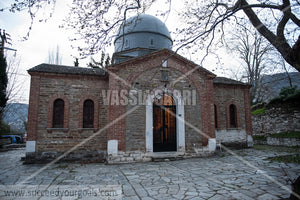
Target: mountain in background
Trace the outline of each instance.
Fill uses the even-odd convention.
[[[24,122],[27,122],[28,112],[28,104],[14,103],[11,103],[7,104],[4,110],[4,114],[3,119],[4,122],[10,125],[11,131],[19,133],[25,133],[26,130]]]
[[[262,78],[262,85],[263,85],[262,89],[262,93],[264,97],[263,100],[264,102],[268,102],[272,99],[278,96],[280,92],[281,88],[286,87],[290,87],[290,83],[288,77],[289,76],[285,73],[277,73],[279,74],[268,75],[264,75]],[[297,89],[300,89],[300,72],[293,72],[289,74],[293,86],[297,86]]]

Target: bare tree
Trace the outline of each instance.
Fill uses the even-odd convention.
[[[190,44],[201,44],[203,40],[209,40],[207,50],[217,36],[222,37],[225,29],[234,28],[247,17],[247,23],[252,25],[271,44],[291,66],[300,71],[300,45],[299,28],[300,26],[299,13],[300,4],[298,0],[280,0],[276,1],[264,0],[251,1],[247,0],[185,0],[185,6],[179,14],[185,21],[186,26],[177,28],[178,32],[183,37],[178,41],[177,50]],[[126,18],[128,12],[145,12],[152,4],[156,0],[109,0],[105,1],[97,0],[74,0],[71,7],[70,16],[67,20],[67,25],[78,32],[78,37],[73,40],[84,40],[86,46],[82,46],[78,47],[82,57],[92,55],[103,49],[106,45],[111,44],[113,33],[116,33],[116,29]],[[56,0],[37,0],[33,1],[21,0],[15,0],[10,9],[12,12],[27,9],[32,19],[41,8],[50,5],[55,5]],[[176,0],[164,0],[170,4]],[[170,11],[170,6],[166,6],[166,13]]]
[[[16,94],[22,89],[23,83],[24,82],[19,82],[17,81],[18,69],[20,61],[21,60],[16,58],[16,50],[5,46],[7,45],[5,44],[10,44],[11,38],[10,40],[10,35],[0,30],[1,40],[0,52],[1,84],[1,90],[0,117],[0,132],[5,132],[9,131],[10,127],[3,122],[4,115],[7,115],[8,113],[13,114],[11,108],[11,104],[8,104],[8,102],[12,102],[17,101],[17,96]],[[6,51],[15,51],[14,55],[12,56]]]
[[[15,56],[8,56],[7,60],[8,62],[7,73],[8,77],[7,94],[10,103],[11,102],[18,102],[21,100],[19,95],[23,89],[24,83],[25,82],[21,79],[27,75],[23,74],[20,74],[19,69],[21,59],[19,57]]]
[[[61,54],[59,45],[57,45],[56,48],[56,50],[52,49],[48,51],[48,63],[50,64],[54,64],[58,65],[62,64],[62,54]]]
[[[262,74],[266,72],[270,67],[272,62],[269,58],[272,53],[274,48],[268,44],[264,37],[263,37],[255,31],[252,31],[244,27],[236,34],[235,34],[227,44],[228,48],[237,53],[242,62],[243,70],[243,78],[246,78],[248,83],[252,85],[250,92],[250,96],[252,103],[258,103],[261,99],[261,95],[264,95],[260,91],[262,86],[261,82],[261,78]]]
[[[186,29],[185,34],[186,40],[190,43],[194,44],[201,39],[202,40],[209,39],[213,41],[215,37],[222,38],[226,35],[226,30],[230,29],[237,30],[241,27],[247,27],[252,26],[277,50],[286,61],[299,71],[300,69],[300,49],[299,26],[300,28],[299,12],[300,4],[294,0],[285,0],[274,2],[267,0],[251,1],[250,5],[247,0],[238,0],[234,1],[228,0],[223,1],[215,0],[209,0],[207,1],[196,1],[186,2],[187,7],[188,9],[182,15],[187,24],[192,24]]]
[[[273,65],[276,66],[277,69],[283,69],[287,76],[287,77],[289,84],[290,87],[293,87],[293,83],[292,79],[290,75],[290,71],[291,72],[295,71],[283,58],[279,56],[277,52],[274,56],[276,56],[277,59],[273,59]]]

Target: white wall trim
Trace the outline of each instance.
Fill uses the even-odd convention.
[[[185,135],[184,106],[184,102],[180,92],[176,90],[172,91],[165,89],[165,93],[170,95],[173,97],[176,104],[176,129],[177,151],[179,152],[185,152]],[[163,90],[159,89],[157,90],[153,90],[148,96],[146,102],[146,152],[153,152],[153,102],[156,96],[162,96]]]
[[[247,135],[247,146],[249,147],[253,147],[253,143],[254,144],[252,135]]]
[[[36,152],[36,141],[26,141],[26,153],[31,153]]]
[[[247,134],[245,130],[243,129],[233,129],[229,130],[227,129],[224,129],[220,130],[215,130],[216,139],[222,142],[223,143],[240,142],[246,142],[247,140]]]
[[[146,152],[153,152],[153,103],[152,99],[153,99],[152,95],[148,95],[146,105]]]
[[[216,150],[216,138],[210,138],[208,141],[208,146],[209,152],[215,152]]]
[[[107,151],[108,155],[117,155],[118,153],[118,140],[108,140]]]

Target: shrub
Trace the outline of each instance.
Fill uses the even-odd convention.
[[[263,135],[253,135],[253,140],[259,140],[266,141],[267,139],[267,137]]]
[[[281,88],[281,90],[279,94],[280,95],[272,99],[270,99],[272,100],[268,103],[271,104],[282,102],[289,100],[295,100],[300,98],[300,90],[296,88],[298,87],[296,86],[292,86],[294,87],[285,87]]]
[[[1,135],[10,133],[10,126],[4,122],[2,121],[0,121],[0,133]]]

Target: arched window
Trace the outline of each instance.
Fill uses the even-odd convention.
[[[215,124],[215,128],[218,128],[218,122],[217,111],[217,107],[214,103],[214,110]]]
[[[61,99],[56,99],[53,104],[53,122],[52,127],[55,128],[63,128],[64,124],[64,101]]]
[[[129,40],[127,38],[125,41],[125,49],[128,49],[129,47]]]
[[[83,106],[83,128],[94,128],[94,102],[92,100],[88,99],[89,100],[85,100]]]
[[[231,104],[229,108],[230,124],[230,128],[237,128],[237,113],[236,106],[233,104]]]

